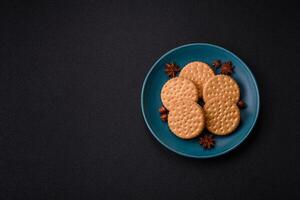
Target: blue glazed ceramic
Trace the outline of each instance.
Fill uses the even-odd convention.
[[[203,43],[194,43],[175,48],[169,51],[156,61],[148,73],[143,83],[141,97],[141,106],[144,119],[152,135],[163,145],[170,150],[184,156],[196,158],[206,158],[218,156],[226,153],[234,149],[246,139],[255,125],[259,111],[259,93],[255,79],[250,70],[245,63],[234,54],[223,48],[215,45]],[[165,64],[167,63],[174,62],[182,67],[188,63],[194,61],[203,61],[210,64],[217,59],[224,61],[231,60],[235,68],[232,76],[238,83],[241,90],[241,98],[246,102],[247,106],[245,109],[241,110],[241,122],[237,130],[233,133],[227,136],[215,136],[216,144],[215,148],[208,150],[203,149],[199,142],[199,137],[191,140],[183,140],[177,137],[169,130],[168,125],[160,120],[160,116],[158,110],[161,105],[160,92],[163,85],[168,79],[168,78],[164,72]]]

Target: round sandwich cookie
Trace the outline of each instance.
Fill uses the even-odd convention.
[[[169,80],[165,83],[161,91],[161,99],[164,106],[169,110],[171,110],[178,101],[189,100],[196,102],[198,99],[198,92],[196,87],[193,82],[190,81],[190,80],[179,77],[177,77]]]
[[[199,97],[202,97],[203,89],[204,84],[211,78],[215,76],[214,72],[209,65],[203,62],[195,61],[196,62],[192,62],[188,63],[185,67],[184,66],[179,75],[179,77],[181,77],[186,78],[194,82],[198,90],[198,93]]]
[[[209,101],[211,99],[216,97],[220,97],[228,99],[234,102],[235,103],[237,103],[240,98],[240,90],[238,85],[234,79],[229,76],[225,75],[217,75],[208,80],[208,82],[204,85],[203,94],[203,98],[205,102]]]
[[[176,107],[175,107],[171,110],[170,111],[168,115],[168,124],[170,129],[174,134],[180,138],[185,139],[191,139],[200,135],[205,127],[205,118],[203,110],[200,105],[199,106],[196,102],[190,101],[183,101],[181,102],[177,102]]]
[[[215,98],[211,99],[205,103],[204,108],[205,117],[206,121],[206,128],[212,133],[213,133],[217,135],[227,135],[231,133],[238,127],[240,120],[240,111],[236,104],[236,103],[233,102],[225,98],[215,97]]]

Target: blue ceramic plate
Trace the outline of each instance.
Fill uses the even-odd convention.
[[[178,47],[164,54],[161,58],[157,60],[148,73],[143,84],[141,96],[141,106],[144,119],[153,136],[163,145],[170,150],[184,156],[196,158],[206,158],[218,156],[226,153],[235,148],[245,140],[250,133],[256,122],[259,111],[259,93],[255,79],[250,70],[245,63],[234,54],[224,48],[214,45],[203,43],[195,43]],[[208,150],[203,149],[199,142],[199,137],[191,140],[183,140],[177,137],[169,130],[168,125],[160,120],[160,116],[157,109],[162,105],[160,97],[160,92],[163,85],[168,79],[168,78],[164,72],[165,64],[167,63],[174,62],[182,67],[188,63],[194,61],[203,61],[210,64],[217,59],[224,61],[231,60],[235,68],[232,76],[238,83],[241,90],[241,98],[246,102],[247,106],[245,109],[241,110],[241,122],[237,130],[233,133],[227,136],[215,136],[216,144],[215,148]]]

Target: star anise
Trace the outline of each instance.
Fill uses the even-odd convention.
[[[200,138],[200,144],[204,147],[202,148],[209,149],[210,149],[214,147],[215,145],[215,141],[212,135],[205,135],[201,137]]]
[[[231,75],[233,72],[233,66],[231,61],[229,61],[224,63],[223,63],[221,67],[221,74],[227,75]]]
[[[169,111],[162,105],[159,109],[159,113],[162,114],[167,113]]]
[[[237,104],[237,106],[241,109],[245,108],[246,107],[246,103],[244,101],[240,100]]]
[[[215,60],[215,62],[214,60],[212,64],[215,69],[220,67],[222,64],[221,60]]]
[[[167,63],[165,69],[165,73],[171,78],[175,77],[177,73],[177,72],[181,71],[180,70],[179,66],[174,63]]]
[[[160,117],[163,122],[166,122],[168,119],[168,110],[162,105],[159,109]]]
[[[166,113],[162,114],[161,113],[160,117],[163,122],[166,122],[168,119],[168,114]]]

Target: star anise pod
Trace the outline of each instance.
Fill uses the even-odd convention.
[[[229,61],[224,63],[223,63],[221,67],[221,74],[227,75],[231,75],[233,72],[233,66],[231,61]]]
[[[237,106],[241,109],[245,108],[246,107],[246,103],[244,101],[240,100],[237,104]]]
[[[162,114],[167,113],[169,111],[162,105],[159,109],[159,113]]]
[[[167,63],[165,69],[165,73],[171,78],[175,77],[177,73],[177,72],[181,71],[180,70],[179,66],[174,63]]]
[[[212,64],[215,69],[218,68],[222,65],[221,60],[215,60],[215,62],[214,60]]]
[[[209,149],[210,149],[214,147],[215,145],[215,141],[212,135],[205,135],[201,137],[200,138],[200,144],[204,147],[202,148]]]
[[[166,122],[168,118],[168,111],[163,105],[159,108],[158,112],[159,110],[161,120],[164,122]]]
[[[160,117],[163,122],[166,122],[168,119],[168,114],[166,113],[162,114],[161,113]]]

